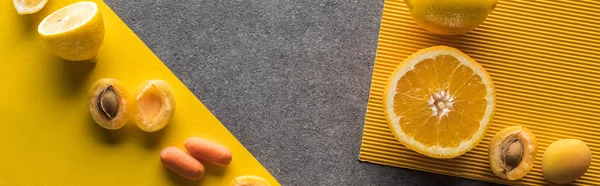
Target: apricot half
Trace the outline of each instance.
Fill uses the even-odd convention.
[[[491,170],[498,176],[507,180],[516,180],[521,178],[527,174],[530,171],[534,164],[534,160],[537,147],[537,142],[536,138],[531,131],[524,127],[520,126],[511,126],[499,131],[492,139],[489,146],[489,152],[488,152]]]
[[[129,97],[127,90],[123,84],[118,80],[110,78],[104,78],[96,81],[92,86],[89,92],[88,101],[88,105],[91,116],[97,124],[106,129],[115,130],[123,127],[128,120],[127,98]]]
[[[134,105],[134,110],[133,119],[139,128],[147,132],[154,132],[160,130],[170,123],[175,111],[175,98],[171,89],[165,81],[161,80],[148,80],[150,81],[145,81],[138,87],[133,95]]]
[[[574,181],[585,174],[591,163],[591,152],[588,146],[583,141],[575,139],[563,139],[553,142],[545,151],[542,160],[542,171],[545,178],[549,181],[556,184],[566,184]]]

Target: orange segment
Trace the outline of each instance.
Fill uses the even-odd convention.
[[[421,50],[410,56],[402,62],[392,74],[384,92],[384,111],[393,133],[399,141],[407,147],[425,155],[438,158],[451,158],[463,154],[474,147],[481,139],[490,122],[493,115],[495,104],[494,86],[488,74],[477,62],[458,50],[450,47],[438,46]]]

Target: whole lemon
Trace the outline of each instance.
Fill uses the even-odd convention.
[[[585,174],[591,163],[591,152],[588,146],[583,141],[575,139],[563,139],[553,142],[545,151],[542,160],[542,171],[545,178],[552,183],[561,184],[565,184],[574,181]]]
[[[406,5],[407,4],[413,18],[418,25],[426,30],[437,34],[448,35],[457,35],[462,34],[474,29],[484,21],[489,13],[494,9],[497,3],[497,0],[405,0]]]

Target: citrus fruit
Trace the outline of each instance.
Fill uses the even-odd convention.
[[[270,184],[264,178],[256,176],[248,175],[244,176],[240,176],[234,179],[230,185],[231,186],[270,186]]]
[[[54,12],[42,20],[38,27],[38,33],[56,55],[67,60],[76,61],[82,61],[91,59],[97,54],[103,41],[105,33],[103,19],[101,14],[95,2],[78,2],[62,8]]]
[[[176,106],[175,103],[175,98],[171,89],[165,81],[161,80],[148,80],[139,85],[134,93],[132,98],[134,106],[133,119],[139,128],[147,132],[154,132],[160,130],[170,123],[175,111]]]
[[[487,16],[495,7],[497,3],[497,0],[446,0],[442,1],[438,0],[405,0],[406,5],[407,4],[413,18],[418,25],[426,30],[437,34],[448,35],[457,35],[465,33],[475,28],[482,23],[483,23]]]
[[[31,14],[35,13],[39,11],[44,7],[47,2],[47,0],[13,0],[13,4],[16,10],[19,15]]]
[[[477,145],[482,138],[490,123],[495,111],[495,91],[491,78],[484,68],[468,56],[457,49],[445,46],[437,46],[420,50],[405,59],[390,76],[384,91],[383,103],[385,116],[392,132],[397,139],[408,148],[428,156],[436,158],[452,158],[463,154]]]

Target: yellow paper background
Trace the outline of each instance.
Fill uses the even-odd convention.
[[[37,14],[18,16],[10,0],[0,2],[0,70],[0,99],[0,185],[202,185],[228,185],[234,177],[245,175],[257,175],[265,178],[274,185],[279,184],[244,147],[227,130],[185,86],[162,63],[104,2],[96,1],[104,18],[106,30],[105,40],[97,58],[97,64],[82,62],[71,62],[60,59],[50,52],[37,35],[37,25],[45,16],[62,7],[75,2],[71,0],[50,0],[45,8]],[[177,108],[174,118],[170,125],[156,133],[146,133],[137,128],[131,121],[122,129],[114,131],[104,129],[95,124],[89,115],[86,100],[88,90],[95,80],[107,77],[120,79],[131,92],[142,80],[155,79],[164,79],[172,88],[176,98]],[[199,181],[186,180],[166,169],[160,162],[159,153],[166,146],[176,146],[183,148],[183,141],[190,136],[199,136],[225,145],[232,151],[233,161],[228,167],[223,168],[205,163],[206,173],[203,179]]]
[[[545,181],[541,171],[541,162],[544,150],[555,140],[567,138],[582,139],[592,150],[592,163],[587,173],[574,185],[600,185],[600,102],[600,15],[600,1],[514,1],[500,0],[485,22],[473,31],[459,36],[444,36],[434,35],[422,29],[415,24],[405,3],[400,0],[386,0],[384,7],[369,99],[359,160],[369,162],[467,178],[513,185],[544,185],[549,183]],[[382,93],[389,76],[399,63],[411,54],[421,49],[436,45],[445,45],[457,48],[479,62],[490,74],[496,86],[497,96],[496,114],[490,127],[479,145],[471,151],[457,158],[446,160],[428,158],[404,147],[393,137],[383,114]],[[530,129],[537,136],[538,148],[533,169],[520,181],[508,181],[500,179],[490,171],[487,151],[490,140],[499,130],[512,125],[522,125]]]

